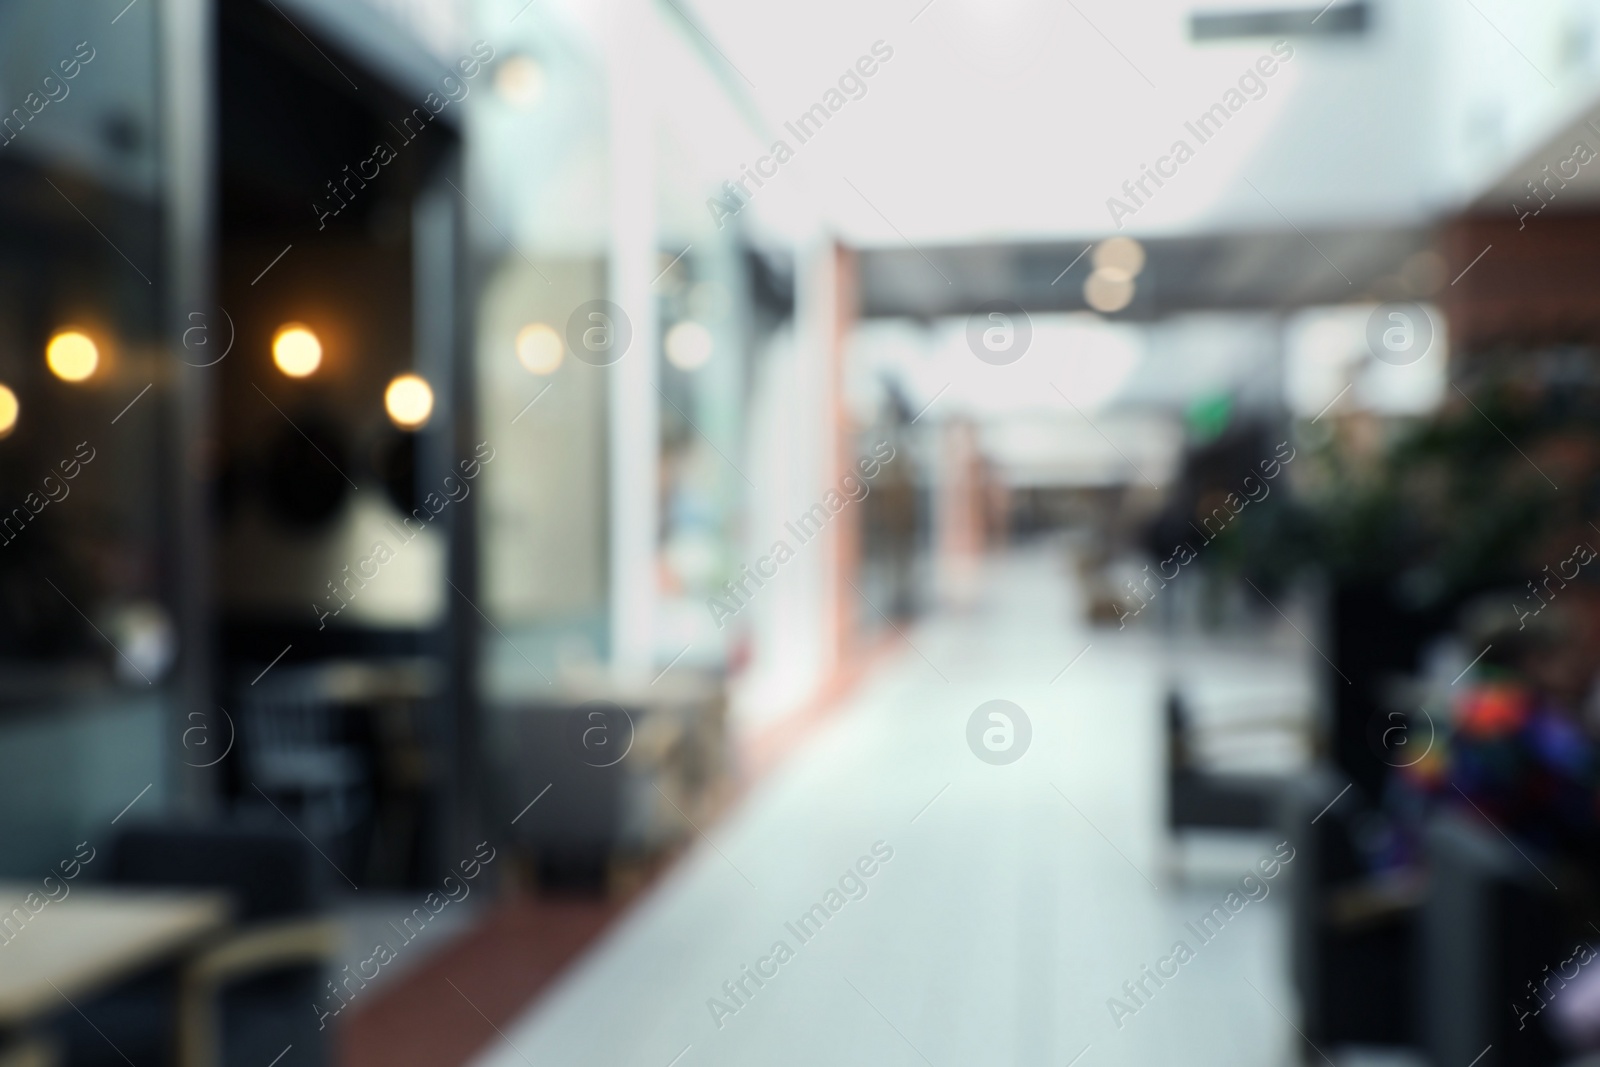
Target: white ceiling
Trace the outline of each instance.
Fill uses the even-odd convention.
[[[891,246],[1034,240],[1100,234],[1113,229],[1106,201],[1182,136],[1197,154],[1128,221],[1126,232],[1150,235],[1420,222],[1478,195],[1595,94],[1600,81],[1600,4],[1589,0],[1373,0],[1373,27],[1365,36],[1295,40],[1295,54],[1208,144],[1201,145],[1183,126],[1222,96],[1273,43],[1265,39],[1194,44],[1187,39],[1193,0],[924,0],[818,0],[802,5],[749,4],[739,0],[661,0],[688,13],[727,63],[725,83],[735,86],[797,154],[756,196],[757,215],[775,184],[801,190],[829,224],[856,245]],[[846,69],[880,40],[894,50],[859,98],[850,101],[805,145],[782,126],[821,99]],[[1250,6],[1213,0],[1206,9]]]

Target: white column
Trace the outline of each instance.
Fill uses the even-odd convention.
[[[802,541],[792,526],[836,484],[838,433],[834,339],[837,335],[837,260],[833,242],[820,233],[796,247],[796,303],[793,333],[778,335],[754,364],[747,470],[755,485],[748,498],[743,559],[770,553],[776,541],[785,543],[794,556],[737,620],[750,628],[752,659],[732,697],[739,730],[757,730],[807,704],[837,668],[839,592],[837,524],[830,524],[821,535]]]
[[[607,56],[610,103],[610,182],[611,224],[607,299],[620,305],[632,326],[632,342],[624,357],[609,368],[610,627],[612,668],[620,674],[646,673],[653,665],[658,511],[659,408],[656,304],[651,287],[656,271],[654,78],[657,21],[650,0],[610,0],[608,7]]]

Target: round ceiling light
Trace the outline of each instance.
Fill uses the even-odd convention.
[[[99,363],[99,349],[90,337],[80,331],[68,329],[56,333],[47,344],[46,355],[47,364],[52,373],[62,380],[73,383],[82,382],[93,374]]]
[[[1084,297],[1089,306],[1096,311],[1107,314],[1121,311],[1132,302],[1135,291],[1135,283],[1131,275],[1121,269],[1110,267],[1100,267],[1091,273],[1084,286]]]
[[[289,323],[280,327],[274,337],[272,348],[273,360],[280,371],[289,377],[304,378],[315,372],[321,364],[323,352],[320,340],[310,328],[298,323]]]
[[[1114,269],[1123,271],[1131,278],[1136,277],[1144,267],[1146,260],[1146,254],[1141,244],[1133,238],[1122,236],[1107,238],[1097,245],[1092,256],[1093,266],[1098,269]]]
[[[7,386],[0,383],[0,438],[8,436],[15,428],[19,414],[20,406],[16,394]]]
[[[415,374],[403,374],[393,379],[386,389],[384,399],[385,409],[392,422],[401,429],[414,430],[426,424],[430,417],[434,402],[433,392],[427,381]]]
[[[543,322],[534,322],[522,327],[516,335],[514,344],[517,357],[522,366],[532,374],[543,376],[553,374],[562,364],[565,352],[564,341],[554,328]]]
[[[667,333],[664,343],[665,352],[668,360],[672,365],[683,371],[692,371],[706,364],[713,354],[713,338],[711,332],[702,324],[689,320],[675,324]]]

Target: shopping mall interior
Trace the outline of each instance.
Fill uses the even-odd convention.
[[[710,1065],[1568,1067],[1599,1065],[1600,881],[1600,567],[1600,339],[1600,166],[1600,0],[826,0],[786,7],[713,0],[9,0],[0,25],[0,1067],[706,1067]]]

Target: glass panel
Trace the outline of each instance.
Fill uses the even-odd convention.
[[[132,6],[113,21],[103,4],[66,0],[50,4],[12,4],[0,9],[0,365],[0,577],[0,700],[21,701],[115,685],[154,686],[166,676],[176,652],[171,605],[170,486],[162,474],[171,379],[160,336],[162,291],[154,4]]]

